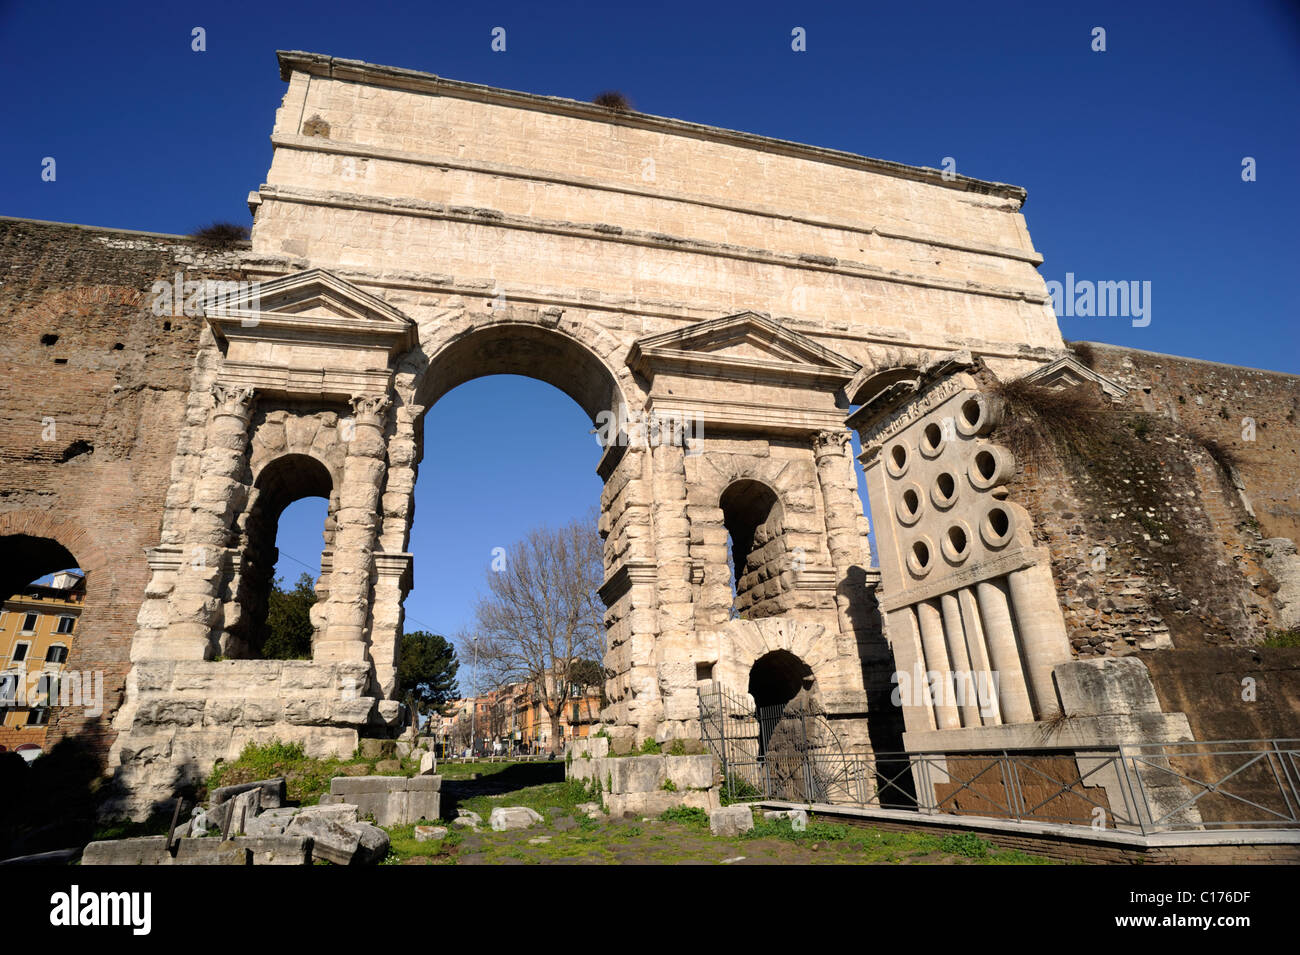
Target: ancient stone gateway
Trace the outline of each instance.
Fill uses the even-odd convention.
[[[1032,745],[1034,730],[1067,708],[1061,675],[1077,663],[1033,513],[1007,495],[1011,454],[996,443],[999,380],[1088,376],[1066,355],[1020,208],[1024,190],[757,136],[306,53],[279,54],[287,90],[276,118],[268,181],[249,196],[255,227],[226,287],[207,298],[177,424],[159,535],[152,540],[109,761],[119,787],[111,810],[141,815],[250,741],[299,741],[314,755],[351,753],[362,733],[383,733],[397,718],[394,671],[413,559],[408,549],[424,413],[453,387],[485,374],[518,373],[558,386],[585,410],[597,435],[605,564],[607,725],[616,747],[701,735],[698,689],[715,685],[773,702],[811,693],[841,742],[857,755],[883,749],[992,750]],[[308,494],[329,499],[311,661],[261,660],[257,622],[264,612],[279,513]],[[1151,693],[1110,694],[1139,713],[1126,723],[1109,709],[1083,713],[1107,694],[1097,690],[1075,708],[1086,717],[1069,745],[1191,737],[1182,714],[1163,714]],[[997,671],[1002,679],[993,705],[890,699],[895,669]],[[137,574],[127,557],[117,569],[88,538],[41,526],[33,511],[5,510],[0,531],[62,542],[90,572],[88,601],[119,605],[138,589],[101,597],[108,574]],[[851,429],[860,433],[880,554],[874,561],[856,478]],[[516,420],[490,423],[504,440],[529,422],[525,408]]]

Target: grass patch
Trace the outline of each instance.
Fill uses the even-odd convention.
[[[1271,648],[1300,648],[1300,627],[1287,630],[1275,629],[1269,629],[1260,646]]]
[[[696,828],[709,828],[709,815],[705,810],[694,807],[677,806],[668,808],[657,817],[662,821],[676,823]]]
[[[983,858],[989,855],[991,844],[975,833],[965,832],[961,833],[954,833],[943,837],[939,844],[940,849],[951,854],[965,856],[971,858]]]
[[[200,794],[200,801],[206,800],[206,794],[219,787],[283,776],[286,780],[287,799],[291,802],[307,805],[317,802],[322,795],[328,793],[331,779],[339,774],[344,761],[334,758],[324,760],[306,756],[301,745],[275,742],[260,745],[249,742],[237,759],[230,762],[218,762],[205,783],[205,792]],[[369,769],[373,773],[373,761]]]
[[[414,832],[415,824],[407,824],[386,829],[390,837],[389,850],[383,865],[402,864],[412,858],[427,858],[433,861],[445,862],[451,860],[464,839],[464,834],[460,829],[450,828],[444,839],[421,842],[416,840]]]
[[[761,799],[764,794],[742,777],[729,774],[721,787],[720,803],[724,806],[739,802],[747,802]]]

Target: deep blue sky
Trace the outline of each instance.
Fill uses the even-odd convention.
[[[7,94],[4,149],[0,153],[0,214],[178,233],[216,219],[249,222],[244,197],[261,183],[270,162],[269,132],[282,92],[274,50],[301,49],[436,72],[454,78],[579,99],[616,87],[644,111],[933,167],[953,156],[959,173],[1023,185],[1030,193],[1024,211],[1047,277],[1151,281],[1152,322],[1142,329],[1121,318],[1063,319],[1064,336],[1300,373],[1295,288],[1300,192],[1294,167],[1300,160],[1300,16],[1293,1],[1139,3],[707,4],[364,4],[320,3],[0,4],[0,74]],[[532,524],[584,513],[598,488],[587,422],[575,405],[548,385],[494,377],[461,387],[430,413],[416,510],[417,591],[410,602],[411,615],[445,632],[460,627],[493,546],[503,546]],[[312,533],[287,528],[284,549],[315,563],[320,546]],[[807,29],[807,53],[792,53],[789,33],[797,25]],[[490,51],[491,29],[507,28],[507,52]],[[39,181],[44,156],[57,159],[57,182]],[[189,49],[193,26],[207,29],[207,51]],[[483,422],[527,420],[527,427],[500,433]],[[1257,159],[1258,181],[1241,181],[1245,156]],[[1090,50],[1095,26],[1106,28],[1107,52]]]

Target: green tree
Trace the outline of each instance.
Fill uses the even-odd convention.
[[[456,677],[459,665],[454,646],[442,636],[421,631],[403,634],[400,645],[397,673],[399,698],[403,699],[411,709],[413,724],[418,724],[418,714],[440,710],[448,702],[458,696],[458,689]]]
[[[310,659],[312,652],[313,627],[309,614],[317,599],[312,576],[304,572],[291,590],[285,590],[283,578],[278,578],[273,582],[268,598],[268,605],[262,652],[263,659]]]

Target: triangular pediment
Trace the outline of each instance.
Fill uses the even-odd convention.
[[[323,269],[313,269],[265,281],[217,287],[205,300],[204,312],[219,339],[234,335],[250,337],[286,334],[307,338],[373,338],[389,339],[394,350],[409,347],[415,343],[417,336],[415,323],[381,299]]]
[[[1074,387],[1086,383],[1096,384],[1105,394],[1115,400],[1122,399],[1127,393],[1128,389],[1112,379],[1094,371],[1072,355],[1065,355],[1023,376],[1023,380],[1042,387],[1061,389]]]
[[[726,368],[761,370],[799,370],[847,380],[859,369],[858,364],[765,316],[750,310],[737,314],[698,323],[671,331],[641,338],[633,346],[627,363],[647,375],[658,365],[691,363],[725,372]]]

